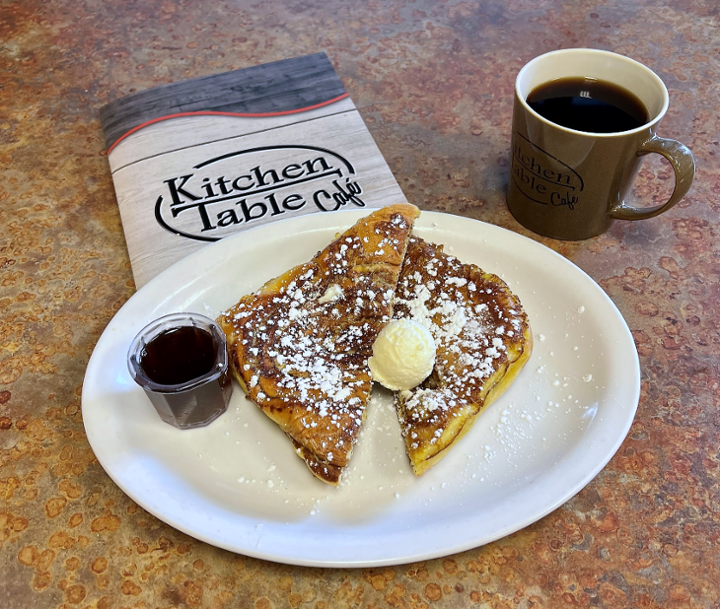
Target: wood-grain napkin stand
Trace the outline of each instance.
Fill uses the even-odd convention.
[[[375,208],[406,200],[400,188],[325,53],[320,53],[157,87],[115,100],[101,109],[100,116],[108,150],[108,156],[136,286],[141,287],[160,272],[192,251],[237,232],[288,217],[367,207]]]

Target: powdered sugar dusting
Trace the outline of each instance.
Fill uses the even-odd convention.
[[[491,378],[508,360],[507,346],[520,337],[527,323],[524,313],[508,291],[501,293],[502,282],[496,277],[484,274],[478,267],[463,264],[453,257],[443,254],[439,248],[412,237],[407,258],[413,265],[404,269],[397,287],[394,317],[408,317],[424,325],[432,334],[437,346],[435,372],[421,387],[400,396],[402,425],[410,449],[420,449],[424,443],[435,444],[454,417],[472,415],[482,403],[483,389]]]
[[[245,381],[250,396],[297,441],[296,451],[307,459],[306,449],[326,463],[315,463],[320,468],[345,465],[362,422],[371,387],[371,379],[367,363],[376,336],[390,318],[396,273],[382,266],[389,260],[402,260],[410,226],[401,213],[394,213],[389,221],[373,223],[375,235],[368,240],[351,229],[321,252],[309,263],[297,267],[241,301],[224,315],[236,330],[237,366]]]

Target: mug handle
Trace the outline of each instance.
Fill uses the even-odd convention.
[[[650,139],[644,142],[639,148],[635,155],[642,156],[652,153],[660,154],[669,161],[675,171],[675,186],[672,194],[666,203],[652,208],[638,208],[628,205],[621,201],[610,209],[610,215],[613,219],[631,220],[640,220],[654,217],[668,210],[681,200],[688,191],[693,180],[695,168],[693,155],[687,147],[678,141],[663,138],[653,135]]]

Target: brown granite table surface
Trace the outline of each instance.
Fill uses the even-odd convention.
[[[718,606],[718,227],[720,188],[718,165],[719,99],[717,0],[496,1],[426,0],[269,0],[248,2],[8,0],[0,8],[0,607],[7,609],[38,607],[145,608],[547,607],[709,608]],[[236,555],[195,540],[149,515],[114,485],[94,457],[84,432],[80,400],[85,368],[95,344],[111,317],[135,291],[98,119],[98,109],[112,99],[151,86],[319,51],[326,51],[409,200],[425,210],[445,211],[507,227],[553,248],[590,274],[616,303],[632,331],[640,357],[643,389],[634,425],[614,458],[584,490],[550,515],[502,540],[455,555],[402,566],[342,570],[294,567]],[[610,49],[645,62],[666,81],[672,102],[660,134],[684,141],[695,153],[698,174],[690,194],[672,211],[646,222],[617,223],[603,236],[574,244],[540,237],[519,226],[506,209],[512,89],[515,75],[526,61],[542,52],[574,45]],[[649,159],[633,189],[638,197],[659,200],[672,189],[672,176],[664,161]]]

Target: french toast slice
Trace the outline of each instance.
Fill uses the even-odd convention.
[[[419,476],[439,461],[470,429],[480,413],[509,387],[529,358],[532,351],[532,336],[528,320],[519,300],[499,277],[485,272],[475,265],[463,263],[443,252],[442,246],[431,244],[414,235],[410,240],[396,290],[393,317],[414,319],[429,329],[435,341],[437,352],[433,372],[420,386],[409,391],[396,393],[396,407],[408,456],[415,474]]]
[[[372,346],[378,334],[391,318],[393,297],[412,227],[420,211],[414,206],[402,202],[374,211],[340,235],[309,262],[293,268],[242,299],[217,319],[226,335],[233,375],[251,400],[291,438],[296,453],[303,458],[313,474],[326,483],[336,485],[348,463],[364,418],[373,380],[366,360],[372,355]]]

